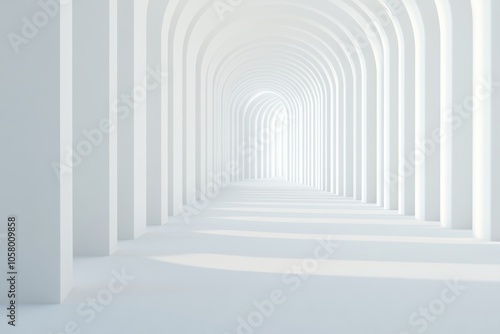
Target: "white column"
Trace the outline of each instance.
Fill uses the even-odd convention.
[[[471,229],[472,224],[472,111],[470,107],[472,100],[472,73],[473,69],[472,48],[472,16],[470,4],[470,0],[453,0],[436,2],[440,19],[441,33],[441,132],[442,139],[441,148],[441,222],[444,227],[459,229]]]
[[[168,218],[168,167],[166,133],[168,126],[166,113],[162,113],[162,87],[166,87],[166,77],[164,74],[159,81],[157,75],[156,80],[161,82],[154,82],[152,79],[153,84],[160,83],[152,89],[148,89],[147,106],[147,214],[147,225],[160,225],[166,223]],[[162,30],[157,28],[162,24],[165,14],[167,2],[156,2],[152,1],[148,7],[149,14],[147,18],[147,61],[149,69],[156,72],[160,70],[161,60],[161,38]]]
[[[345,185],[344,180],[345,176],[344,163],[344,111],[346,107],[345,97],[345,91],[348,87],[340,87],[340,93],[337,97],[339,101],[337,110],[336,111],[336,117],[335,121],[336,129],[336,182],[336,194],[340,196],[345,196]],[[345,77],[343,82],[345,85]]]
[[[0,166],[1,183],[0,194],[0,233],[6,234],[8,216],[16,215],[18,220],[17,228],[18,292],[17,302],[33,304],[60,303],[71,289],[73,272],[72,267],[73,253],[72,234],[72,182],[71,163],[68,151],[72,144],[72,70],[71,65],[72,21],[72,1],[66,1],[63,6],[57,4],[41,7],[37,0],[4,1],[0,6],[0,34],[6,38],[0,47],[1,60],[0,68],[3,78],[0,82],[0,99],[2,103],[0,129],[0,148],[3,157]],[[7,244],[1,242],[3,255]],[[20,20],[24,16],[28,21]]]
[[[365,96],[363,91],[364,89],[362,82],[362,74],[358,70],[356,80],[356,84],[354,93],[355,97],[355,104],[356,106],[353,111],[353,144],[354,158],[353,165],[354,170],[353,193],[353,198],[356,200],[362,200],[362,152],[362,115],[365,101],[362,100]]]
[[[339,93],[338,82],[336,82],[335,91],[333,98],[333,102],[328,112],[328,126],[327,131],[329,143],[328,141],[328,168],[329,180],[330,192],[335,194],[337,191],[336,180],[336,170],[337,166],[336,161],[337,158],[336,153],[336,114],[338,107],[338,99],[337,97]]]
[[[118,121],[117,125],[118,147],[118,236],[120,240],[135,239],[134,222],[134,122],[135,117],[134,106],[134,95],[133,97],[134,85],[134,0],[120,0],[118,3],[118,11],[117,15],[118,23],[118,38],[117,51],[118,57],[117,61],[118,67]]]
[[[169,193],[168,198],[169,216],[175,216],[179,214],[183,203],[183,188],[185,174],[184,167],[184,154],[183,150],[185,123],[183,112],[183,100],[182,90],[183,86],[182,61],[180,51],[175,44],[169,46],[169,56],[171,67],[169,65],[169,81],[167,85],[172,91],[169,97],[168,112],[168,143],[169,159],[168,163],[169,169]],[[162,36],[164,39],[168,36]]]
[[[498,128],[500,121],[500,96],[499,92],[500,70],[500,40],[498,33],[500,26],[500,5],[499,1],[483,0],[473,0],[472,4],[473,8],[474,42],[474,96],[473,129],[474,142],[473,151],[473,226],[475,236],[479,239],[500,241],[500,207],[499,203],[500,195],[500,132]]]
[[[366,64],[363,68],[365,75],[360,89],[366,102],[363,106],[361,117],[361,136],[362,164],[362,201],[366,203],[377,203],[378,186],[377,169],[377,135],[376,122],[378,97],[377,92],[377,80],[376,71],[377,63],[375,57],[365,57]]]
[[[134,104],[135,102],[134,111],[134,236],[138,237],[146,231],[147,221],[147,92],[151,90],[158,90],[160,82],[164,76],[156,67],[152,68],[147,68],[147,59],[146,54],[147,42],[147,16],[149,0],[134,0]]]
[[[393,177],[398,174],[399,158],[398,153],[398,139],[399,133],[398,124],[400,91],[399,88],[399,74],[401,57],[399,57],[398,42],[396,34],[394,30],[388,27],[380,32],[383,40],[388,39],[384,43],[384,57],[386,60],[384,67],[384,113],[383,117],[384,143],[383,155],[384,161],[384,207],[388,210],[398,210],[399,177]]]
[[[416,75],[415,104],[415,144],[416,148],[415,157],[415,214],[418,220],[439,221],[440,217],[440,89],[440,43],[439,22],[435,3],[430,1],[403,0],[409,11],[414,30],[416,46],[415,71]]]
[[[150,74],[146,72],[145,45],[146,14],[147,2],[135,0],[127,0],[118,2],[118,132],[118,239],[127,240],[134,239],[144,233],[146,226],[146,101],[147,89],[150,84]]]
[[[117,113],[115,108],[119,103],[116,93],[116,0],[75,0],[73,5],[74,39],[73,57],[74,63],[74,97],[73,101],[74,113],[74,150],[77,162],[74,168],[74,210],[75,250],[76,255],[95,256],[109,255],[115,250],[117,238],[116,139],[116,129]]]
[[[347,79],[349,86],[346,90],[346,107],[344,110],[343,123],[343,142],[344,146],[343,151],[344,159],[344,195],[349,198],[353,197],[353,187],[354,169],[353,134],[353,119],[354,121],[353,113],[355,112],[356,104],[354,90],[357,88],[354,81],[355,81],[356,75],[354,66],[351,63],[352,69],[351,71],[344,70],[347,72],[352,72],[352,76]]]
[[[415,215],[415,156],[415,67],[415,42],[413,26],[410,20],[409,15],[404,6],[400,5],[400,7],[395,7],[394,10],[401,28],[401,37],[403,41],[399,48],[400,52],[400,101],[399,116],[398,114],[399,132],[398,136],[399,144],[399,169],[398,167],[399,189],[398,193],[399,199],[398,208],[400,214],[411,215]]]

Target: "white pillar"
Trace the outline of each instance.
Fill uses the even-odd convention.
[[[491,0],[472,0],[473,12],[474,38],[474,96],[473,129],[474,142],[473,151],[474,156],[473,175],[473,226],[475,236],[481,239],[500,241],[500,183],[500,135],[498,128],[500,121],[500,96],[499,92],[500,70],[500,40],[498,33],[500,26],[500,2]]]
[[[346,104],[346,98],[345,91],[348,87],[340,87],[340,93],[337,97],[339,101],[337,110],[336,111],[336,117],[335,121],[336,129],[336,180],[336,194],[340,196],[345,196],[345,185],[344,180],[345,176],[344,163],[344,146],[345,142],[344,137],[344,119]],[[345,85],[345,75],[343,78],[343,82]]]
[[[135,104],[134,111],[134,233],[136,238],[146,231],[147,221],[147,92],[150,90],[158,90],[161,81],[164,75],[158,72],[156,67],[152,68],[147,68],[147,59],[146,54],[147,42],[147,17],[149,0],[134,0],[134,100]]]
[[[383,135],[384,147],[383,151],[384,165],[384,207],[388,210],[398,210],[399,200],[398,194],[399,190],[399,178],[394,176],[398,174],[399,159],[398,152],[399,147],[398,143],[399,131],[398,127],[399,107],[399,101],[401,92],[399,89],[399,74],[401,57],[399,57],[398,42],[395,30],[388,27],[380,32],[384,45],[384,58],[386,59],[384,67],[384,96]]]
[[[174,43],[168,47],[169,54],[168,58],[169,62],[168,72],[169,76],[167,87],[170,93],[166,107],[168,111],[168,150],[169,154],[168,165],[169,171],[168,190],[169,188],[168,200],[169,216],[175,216],[179,214],[183,204],[183,189],[185,173],[184,168],[184,138],[185,122],[183,112],[183,98],[182,91],[183,85],[182,60],[180,55],[182,48],[181,46],[183,42],[178,39],[177,45]],[[166,40],[169,36],[161,36]]]
[[[471,229],[472,224],[472,117],[470,107],[472,100],[472,52],[472,15],[469,0],[436,1],[440,20],[441,32],[441,132],[442,139],[441,148],[441,222],[444,227],[459,229]]]
[[[377,62],[375,58],[375,54],[372,56],[368,55],[365,59],[366,63],[365,67],[363,67],[365,75],[360,89],[365,100],[362,110],[361,119],[361,131],[362,169],[362,201],[366,203],[377,203],[378,186],[377,167],[377,131],[376,127],[378,95],[377,90],[377,79],[376,72]]]
[[[433,1],[404,0],[405,5],[408,9],[414,29],[416,46],[415,71],[416,75],[415,104],[415,144],[416,148],[415,169],[415,214],[418,220],[439,221],[440,217],[440,96],[439,92],[440,84],[440,43],[439,22],[436,7]]]
[[[68,156],[68,149],[72,144],[72,67],[71,63],[72,45],[72,1],[66,1],[63,6],[56,4],[42,8],[36,0],[4,1],[0,6],[0,35],[8,37],[0,47],[1,60],[0,69],[4,80],[0,80],[0,99],[2,103],[0,129],[0,148],[2,155],[0,170],[2,177],[0,192],[0,233],[7,233],[7,218],[15,214],[18,220],[17,229],[17,267],[15,271],[19,272],[17,285],[19,293],[17,301],[21,303],[60,303],[71,289],[73,272],[72,267],[73,253],[72,234],[72,182],[71,163]],[[2,254],[7,245],[1,242]],[[23,16],[27,18],[26,22],[20,21]]]
[[[353,129],[354,119],[353,114],[356,108],[356,103],[354,90],[358,89],[355,83],[356,75],[355,68],[351,63],[352,71],[344,70],[347,72],[352,72],[353,75],[348,77],[349,86],[346,90],[346,108],[344,109],[343,122],[343,156],[344,164],[343,168],[344,172],[344,196],[351,198],[354,194],[353,186],[354,174],[354,150]]]
[[[118,2],[118,93],[119,99],[118,110],[118,239],[127,240],[134,239],[144,233],[146,226],[146,100],[147,90],[152,80],[146,70],[145,47],[145,38],[147,1],[126,0]]]
[[[117,58],[118,70],[118,122],[117,120],[118,168],[118,238],[121,240],[135,239],[134,218],[134,122],[135,117],[133,92],[134,88],[134,0],[122,0],[118,2],[117,18],[118,26]]]
[[[165,79],[165,75],[163,75],[159,86],[153,89],[148,89],[147,106],[147,215],[147,225],[156,225],[166,224],[168,217],[168,162],[167,156],[168,150],[166,141],[168,124],[166,113],[162,113],[162,87],[166,87]],[[148,5],[147,28],[147,66],[156,72],[160,67],[161,63],[161,38],[162,30],[157,28],[161,26],[165,16],[165,10],[168,2],[161,2],[153,1]]]
[[[116,132],[117,113],[115,108],[118,103],[116,91],[116,0],[75,0],[73,5],[74,39],[73,57],[74,63],[74,94],[73,98],[74,116],[74,150],[76,155],[81,158],[74,168],[74,211],[75,251],[76,255],[99,256],[112,254],[116,247],[117,237]]]
[[[398,208],[400,214],[413,216],[415,213],[415,159],[414,155],[415,151],[415,58],[415,43],[414,30],[410,19],[409,14],[404,6],[401,4],[393,8],[395,14],[398,18],[398,22],[401,28],[401,35],[402,43],[399,48],[400,52],[400,103],[398,119],[398,124],[399,132],[398,136],[399,144],[399,166],[398,170],[399,188],[398,194],[399,198]]]
[[[364,87],[362,83],[363,80],[361,71],[357,71],[355,91],[354,90],[355,102],[355,107],[353,110],[353,146],[354,156],[353,167],[354,171],[353,190],[353,199],[361,201],[362,199],[362,158],[363,160],[362,153],[362,116],[366,101],[362,99],[367,97],[363,94]]]

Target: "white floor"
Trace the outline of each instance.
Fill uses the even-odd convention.
[[[149,229],[147,234],[135,241],[120,242],[118,253],[108,258],[78,258],[75,264],[76,287],[62,306],[21,306],[17,330],[2,328],[1,333],[46,334],[52,333],[125,334],[147,333],[156,334],[403,334],[411,333],[446,334],[500,334],[500,244],[473,241],[470,232],[444,230],[434,223],[418,222],[375,207],[344,199],[306,187],[277,181],[251,181],[232,185],[189,223],[179,221],[165,226]],[[124,271],[131,277],[123,291],[119,292],[120,286],[114,279],[113,271]],[[88,298],[97,298],[96,311],[89,311]],[[108,286],[111,282],[116,293],[111,293]]]

